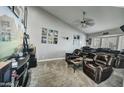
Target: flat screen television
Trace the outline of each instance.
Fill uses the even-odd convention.
[[[21,22],[18,21],[18,20],[8,8],[4,7],[0,7],[0,61],[1,63],[4,59],[5,60],[14,54],[20,49],[23,47],[23,35],[24,29]]]

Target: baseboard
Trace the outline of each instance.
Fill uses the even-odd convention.
[[[38,60],[38,62],[43,62],[50,61],[59,60],[66,59],[64,57],[62,58],[54,58],[41,60]]]

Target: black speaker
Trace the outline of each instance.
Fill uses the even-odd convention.
[[[37,67],[37,59],[33,57],[32,56],[29,60],[29,68]]]
[[[124,26],[123,24],[120,28],[124,33]]]

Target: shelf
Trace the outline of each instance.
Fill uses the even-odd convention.
[[[26,71],[26,69],[23,71],[22,72],[18,77],[17,80],[23,75],[24,75],[24,74]]]
[[[27,63],[30,57],[30,55],[28,55],[23,59],[18,61],[18,65],[17,70],[21,68],[21,67]]]

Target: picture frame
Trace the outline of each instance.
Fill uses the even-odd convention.
[[[42,35],[47,36],[47,28],[44,28],[43,26],[42,31]]]
[[[42,34],[41,43],[45,44],[46,42],[47,44],[47,28],[44,28],[44,26],[42,29],[42,33],[41,36]]]
[[[58,31],[56,30],[54,30],[54,36],[58,37],[56,36],[58,36]]]
[[[53,44],[53,34],[54,34],[52,29],[49,29],[48,32],[48,44]]]
[[[43,27],[42,28],[42,32],[41,36],[42,34],[41,39],[41,43],[46,44],[46,43],[49,44],[57,44],[58,42],[58,32],[59,31],[50,29]]]
[[[45,43],[43,44],[47,43],[47,37],[42,37],[41,39],[41,43]]]
[[[58,42],[58,38],[54,38],[54,42],[52,43],[57,44]]]
[[[54,36],[53,43],[56,44],[58,43],[58,31],[56,30],[54,30]]]

